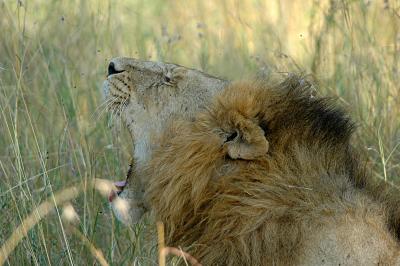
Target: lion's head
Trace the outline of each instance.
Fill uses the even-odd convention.
[[[109,64],[108,69],[108,75],[103,85],[104,93],[106,97],[106,104],[112,113],[122,117],[134,140],[134,150],[133,154],[135,165],[131,167],[132,173],[128,183],[125,181],[117,183],[116,191],[113,191],[109,198],[117,216],[122,221],[128,225],[138,221],[146,210],[146,203],[143,198],[144,188],[142,179],[140,174],[142,165],[148,160],[154,145],[153,141],[163,130],[168,121],[177,117],[191,118],[199,110],[206,106],[214,94],[226,86],[228,82],[200,71],[169,63],[146,61],[130,58],[113,58]]]
[[[222,89],[228,82],[199,71],[174,64],[139,60],[131,58],[113,58],[109,64],[108,69],[108,77],[104,83],[103,87],[111,112],[121,116],[135,141],[135,149],[134,154],[136,162],[139,166],[149,156],[151,149],[151,135],[158,134],[164,129],[166,121],[176,116],[191,117],[209,101],[214,94]]]

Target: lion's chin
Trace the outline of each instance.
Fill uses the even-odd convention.
[[[110,204],[113,210],[115,217],[124,224],[128,226],[131,226],[139,223],[142,217],[146,211],[146,209],[141,201],[134,199],[127,198],[123,191],[118,194],[110,195],[111,197]]]

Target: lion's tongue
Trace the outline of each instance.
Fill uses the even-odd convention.
[[[109,195],[108,198],[109,202],[111,202],[116,198],[120,191],[121,192],[123,190],[127,183],[125,179],[124,181],[120,181],[114,182],[114,184],[117,189],[117,191],[113,190],[111,190]]]
[[[126,186],[127,182],[125,179],[124,181],[120,181],[114,182],[114,184],[117,188],[122,190],[125,186]]]

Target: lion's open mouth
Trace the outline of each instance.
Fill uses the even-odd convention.
[[[118,196],[119,196],[126,186],[131,175],[132,175],[134,163],[133,159],[132,159],[127,173],[126,176],[125,180],[119,181],[114,182],[115,189],[111,190],[111,191],[108,198],[109,202],[111,202]]]
[[[115,190],[114,189],[112,190],[111,191],[108,197],[109,202],[112,202],[124,189],[127,183],[126,179],[125,181],[120,181],[114,182]]]

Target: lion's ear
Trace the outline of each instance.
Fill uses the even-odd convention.
[[[235,126],[236,126],[235,130],[230,133],[229,134],[226,139],[224,145],[227,153],[231,159],[235,159],[252,160],[260,157],[265,155],[268,151],[269,147],[269,143],[266,138],[263,129],[256,124],[249,120],[244,119],[240,121],[236,121]]]

